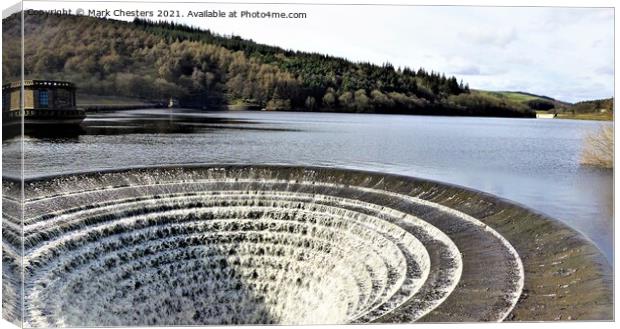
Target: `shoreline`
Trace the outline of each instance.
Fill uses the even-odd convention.
[[[404,113],[395,112],[391,113],[363,112],[331,111],[304,111],[292,109],[288,110],[264,110],[254,105],[234,104],[230,104],[221,109],[217,109],[207,110],[189,107],[170,108],[170,109],[191,110],[209,112],[264,112],[287,113],[317,113],[350,114],[392,115],[435,117],[474,118],[496,118],[519,119],[536,119],[535,117],[496,116],[492,115],[479,116],[471,115],[466,115],[432,114]],[[83,109],[88,113],[93,113],[132,110],[151,109],[169,109],[166,105],[152,103],[154,104],[98,104],[82,105],[78,104],[78,107]],[[586,114],[582,115],[568,116],[560,114],[553,119],[564,120],[595,121],[606,122],[614,122],[614,116],[599,116]],[[539,120],[554,120],[552,119],[537,119]]]

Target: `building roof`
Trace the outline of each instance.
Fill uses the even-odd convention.
[[[67,81],[51,80],[24,80],[24,87],[34,86],[35,87],[62,87],[66,88],[75,89],[75,84]],[[2,90],[11,89],[15,89],[21,87],[21,81],[13,81],[2,86]]]

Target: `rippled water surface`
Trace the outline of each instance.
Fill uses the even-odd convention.
[[[470,118],[353,114],[246,112],[196,112],[181,110],[140,110],[91,114],[80,128],[29,132],[24,141],[25,161],[24,172],[27,177],[71,172],[153,165],[189,163],[284,164],[324,166],[360,169],[422,177],[482,190],[517,202],[562,220],[585,234],[598,245],[610,261],[613,257],[613,171],[580,166],[579,161],[584,135],[603,123],[583,121],[488,118]],[[20,146],[17,138],[3,140],[4,174],[11,174],[10,166],[20,161],[16,151]]]

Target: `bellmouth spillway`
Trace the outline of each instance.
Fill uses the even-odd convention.
[[[441,322],[523,320],[612,319],[611,269],[596,247],[574,230],[553,219],[488,194],[421,179],[377,173],[326,168],[269,166],[179,166],[129,169],[38,178],[24,181],[23,226],[20,217],[21,182],[3,177],[3,317],[32,327],[229,324],[396,323],[418,321]]]

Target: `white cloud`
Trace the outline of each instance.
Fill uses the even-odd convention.
[[[477,28],[471,30],[460,33],[460,36],[467,39],[472,41],[474,43],[479,44],[483,46],[495,46],[503,48],[513,42],[517,40],[518,36],[515,29],[508,30],[494,30]]]
[[[458,68],[456,68],[453,72],[454,74],[465,75],[481,75],[482,73],[479,67],[475,65],[468,65],[470,66],[465,66]]]
[[[614,70],[613,66],[603,65],[605,66],[599,66],[599,67],[595,69],[595,73],[603,75],[609,75],[613,76],[614,74]]]

